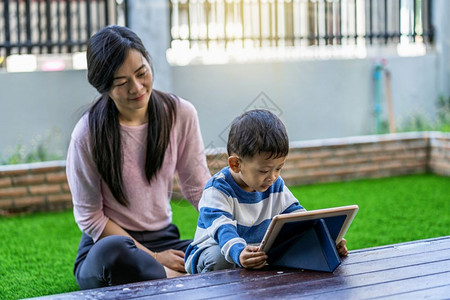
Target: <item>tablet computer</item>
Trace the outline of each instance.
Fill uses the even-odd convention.
[[[336,207],[316,210],[306,211],[295,213],[276,215],[271,222],[260,245],[260,250],[267,252],[271,249],[272,246],[279,244],[304,231],[312,227],[314,223],[321,219],[324,221],[332,239],[336,245],[341,241],[348,229],[358,210],[358,205],[350,205],[348,206]]]

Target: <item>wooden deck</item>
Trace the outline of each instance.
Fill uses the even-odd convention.
[[[450,236],[432,239],[422,240],[374,248],[351,251],[334,273],[329,273],[295,270],[269,270],[251,271],[240,269],[228,270],[188,276],[171,279],[158,280],[56,295],[44,297],[40,299],[133,299],[137,298],[154,299],[204,299],[223,298],[254,299],[265,298],[350,299],[390,298],[395,299],[450,299]]]

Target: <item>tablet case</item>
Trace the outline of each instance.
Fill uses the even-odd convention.
[[[333,272],[341,263],[336,248],[335,240],[345,220],[345,216],[334,216],[326,218],[291,222],[284,224],[272,246],[267,253],[269,265],[282,267],[313,270],[318,271]]]

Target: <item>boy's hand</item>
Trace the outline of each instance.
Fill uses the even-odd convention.
[[[241,253],[239,257],[240,264],[245,268],[250,269],[259,269],[265,266],[266,264],[267,256],[264,252],[259,250],[259,247],[255,246],[247,246]]]
[[[345,247],[346,243],[346,240],[344,239],[342,239],[340,243],[336,246],[338,253],[341,256],[347,256],[348,254],[348,250],[346,246]]]

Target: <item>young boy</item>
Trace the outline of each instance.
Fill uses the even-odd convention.
[[[305,210],[285,185],[283,179],[279,176],[289,151],[289,140],[284,126],[280,119],[268,110],[253,110],[245,113],[235,119],[232,123],[227,144],[228,160],[228,165],[210,179],[206,186],[199,204],[199,218],[197,228],[193,242],[188,246],[185,256],[185,268],[188,273],[200,273],[229,268],[236,266],[252,269],[259,269],[266,265],[267,255],[255,245],[261,242],[271,220],[275,215],[301,211]],[[338,247],[339,255],[347,255],[347,249],[344,240]]]

